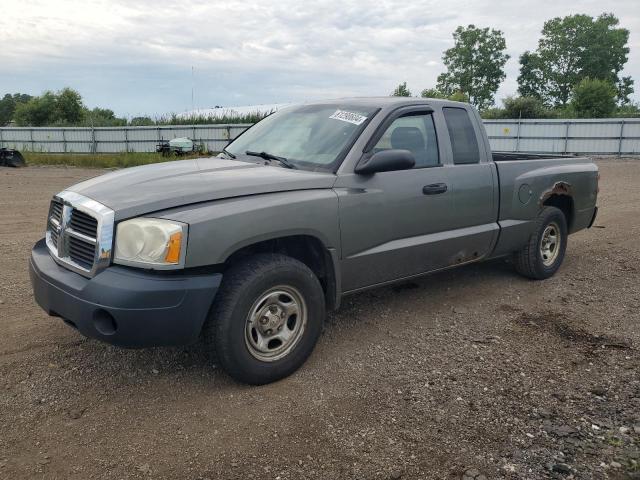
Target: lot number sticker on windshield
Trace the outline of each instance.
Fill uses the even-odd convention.
[[[329,118],[346,122],[351,123],[356,125],[360,125],[368,118],[356,113],[345,111],[339,110],[335,110],[337,111],[329,117]]]

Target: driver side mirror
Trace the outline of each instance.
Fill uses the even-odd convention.
[[[370,157],[356,166],[355,173],[362,174],[372,174],[378,172],[383,172],[412,169],[415,165],[415,158],[412,152],[408,150],[396,149],[383,150],[374,154]]]

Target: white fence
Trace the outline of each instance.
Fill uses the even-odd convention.
[[[169,140],[180,137],[189,137],[199,144],[203,144],[208,151],[219,151],[250,125],[244,124],[218,124],[214,125],[201,125],[137,127],[76,128],[46,127],[31,128],[27,127],[0,128],[0,147],[14,148],[24,151],[59,153],[103,153],[126,152],[154,152],[158,143],[163,140]]]
[[[602,154],[640,154],[640,119],[581,119],[559,120],[508,120],[485,120],[484,123],[493,151],[500,151],[554,153],[579,153]]]
[[[138,127],[79,128],[44,127],[40,128],[0,128],[0,147],[7,147],[25,151],[64,153],[154,152],[158,142],[179,137],[188,137],[201,144],[209,151],[219,151],[250,125],[242,124],[216,124],[211,125]],[[557,153],[640,154],[640,119],[582,119],[560,120],[484,120],[493,151]]]

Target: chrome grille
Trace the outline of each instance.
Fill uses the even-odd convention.
[[[46,242],[52,257],[60,264],[86,276],[92,276],[110,264],[113,233],[114,213],[111,209],[93,200],[73,192],[64,191],[54,197],[51,203],[47,225]]]
[[[47,231],[50,232],[51,242],[57,249],[58,241],[58,236],[59,228],[61,221],[62,217],[63,207],[62,203],[56,200],[52,200],[50,207],[49,215],[47,225]]]
[[[79,210],[73,209],[71,215],[71,219],[69,225],[73,230],[94,239],[97,238],[97,219]]]

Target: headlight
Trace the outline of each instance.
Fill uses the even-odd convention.
[[[150,268],[157,268],[162,269],[183,267],[186,247],[188,228],[186,224],[168,220],[149,218],[137,218],[119,223],[116,231],[114,263]]]

